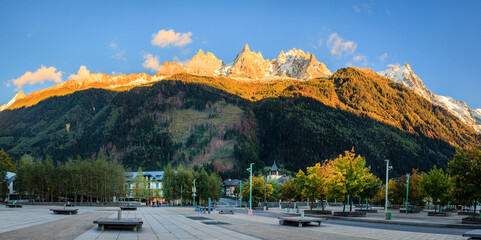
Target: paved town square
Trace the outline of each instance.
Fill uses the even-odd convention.
[[[215,209],[211,214],[195,212],[191,207],[140,207],[135,211],[122,211],[122,218],[142,218],[143,226],[138,231],[107,229],[101,232],[97,225],[93,224],[94,219],[109,217],[117,219],[119,207],[79,207],[78,215],[57,215],[50,212],[51,206],[38,206],[24,205],[22,209],[0,208],[0,239],[158,239],[439,239],[467,239],[462,237],[463,232],[469,231],[469,229],[430,228],[419,230],[412,226],[404,229],[396,225],[384,224],[380,228],[375,227],[382,224],[357,223],[351,224],[333,219],[323,218],[321,226],[311,225],[301,227],[280,225],[277,216],[287,215],[277,209],[272,209],[268,211],[254,211],[253,216],[249,216],[245,210],[236,210],[235,214],[220,214]],[[422,223],[428,221],[418,217],[414,222]],[[447,225],[450,220],[444,220]]]

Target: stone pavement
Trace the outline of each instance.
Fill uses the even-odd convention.
[[[51,206],[38,206],[24,205],[23,208],[6,208],[2,205],[0,208],[0,233],[2,233],[29,227],[62,219],[78,215],[63,215],[53,214],[50,212],[50,208],[62,208],[58,206],[53,207]],[[80,209],[79,214],[91,212],[99,209],[95,207],[75,207]]]
[[[205,224],[213,221],[203,220],[205,221],[194,220],[168,210],[172,208],[160,208],[142,207],[134,211],[122,211],[122,218],[143,218],[143,227],[137,232],[122,230],[110,230],[100,231],[97,225],[77,238],[78,240],[97,239],[149,239],[147,240],[156,239],[243,239],[241,240],[258,239],[253,237],[240,233],[219,227],[215,225]],[[117,217],[117,213],[110,215],[113,219]],[[192,214],[192,216],[201,216],[198,214]],[[193,213],[193,209],[188,209]]]
[[[0,239],[149,239],[315,239],[332,240],[351,239],[355,240],[374,239],[434,239],[438,240],[449,239],[466,239],[458,235],[449,235],[389,230],[331,224],[327,221],[323,221],[321,227],[313,226],[299,227],[279,225],[277,218],[260,216],[255,213],[253,217],[246,214],[219,214],[215,211],[211,214],[195,213],[191,207],[165,207],[159,208],[141,207],[136,211],[123,211],[123,218],[134,217],[143,219],[143,227],[137,232],[125,230],[106,230],[102,232],[92,221],[101,217],[109,217],[116,218],[118,208],[110,207],[79,207],[79,215],[55,215],[50,212],[48,206],[25,206],[20,209],[14,209],[0,208]]]
[[[253,216],[249,216],[245,214],[223,215],[213,213],[212,215],[204,214],[200,214],[216,220],[232,223],[231,225],[223,225],[222,227],[242,232],[248,232],[250,235],[264,239],[407,239],[411,240],[418,239],[434,239],[438,240],[449,239],[467,239],[462,236],[412,232],[387,230],[330,224],[329,221],[323,221],[320,227],[313,226],[300,228],[292,226],[282,226],[278,224],[278,219],[269,217],[255,216],[255,211]],[[185,215],[191,214],[185,209],[178,209],[175,211]]]

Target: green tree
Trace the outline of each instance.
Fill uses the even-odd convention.
[[[222,181],[220,177],[219,177],[217,173],[214,172],[210,174],[208,181],[209,188],[208,193],[212,201],[217,201],[220,199],[221,195],[221,187]]]
[[[362,199],[370,200],[372,201],[380,191],[382,188],[382,184],[381,180],[377,177],[373,175],[370,176],[370,177],[366,179],[365,185],[361,193],[359,193],[358,197]],[[367,205],[366,208],[367,210]]]
[[[11,158],[7,155],[3,149],[1,149],[0,152],[0,171],[17,172],[15,164],[12,162]]]
[[[168,201],[170,201],[176,198],[175,190],[177,186],[176,185],[176,175],[170,163],[164,168],[164,173],[162,181],[162,185],[163,197]]]
[[[281,198],[289,202],[295,200],[297,194],[293,178],[291,178],[283,183],[280,187],[280,194]]]
[[[426,196],[430,198],[435,206],[435,212],[436,210],[436,204],[440,205],[440,208],[447,201],[449,196],[452,189],[452,178],[441,169],[437,169],[436,165],[427,173],[423,173],[422,181],[420,182],[422,190]]]
[[[272,202],[276,202],[279,201],[280,197],[280,185],[277,179],[274,178],[269,181],[269,184],[271,184],[273,188],[273,193],[269,196],[268,201]],[[237,186],[236,189],[238,190]]]
[[[457,150],[453,160],[448,163],[448,172],[453,176],[454,190],[454,196],[460,204],[474,204],[474,211],[476,211],[476,206],[478,205],[481,198],[481,188],[478,186],[481,186],[481,152],[479,148],[473,148],[469,150],[463,150],[459,149]]]
[[[273,188],[272,185],[268,183],[265,186],[265,180],[263,176],[259,177],[253,176],[252,181],[252,201],[258,203],[264,200],[264,195],[267,199],[273,192]],[[250,198],[250,181],[247,181],[245,185],[242,190],[242,200],[248,202]],[[265,196],[264,194],[264,189],[265,190]]]
[[[421,188],[421,181],[423,176],[415,169],[413,169],[409,179],[409,186],[408,203],[415,205],[423,205],[424,196],[423,192]],[[405,204],[407,185],[406,186],[407,179],[407,175],[403,175],[399,180],[389,180],[389,193],[390,201],[396,204]]]
[[[133,186],[132,190],[133,192],[133,196],[136,198],[146,198],[147,196],[147,185],[148,183],[143,173],[141,168],[139,168],[136,176],[132,181]]]

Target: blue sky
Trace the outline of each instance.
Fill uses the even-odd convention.
[[[467,102],[471,108],[481,108],[481,79],[480,75],[481,57],[481,1],[177,1],[170,3],[159,1],[9,1],[1,0],[0,8],[0,105],[9,101],[20,87],[27,94],[69,79],[69,75],[76,74],[83,65],[91,72],[114,73],[155,73],[143,66],[149,53],[160,62],[177,60],[184,61],[191,58],[200,49],[212,52],[226,63],[232,62],[246,42],[253,51],[261,51],[265,58],[275,59],[280,51],[295,48],[311,52],[332,71],[350,65],[371,68],[376,71],[385,70],[389,64],[403,64],[408,61],[414,71],[434,93],[453,97]],[[164,44],[152,42],[154,35],[162,31],[173,30],[174,35]]]

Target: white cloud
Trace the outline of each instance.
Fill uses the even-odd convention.
[[[327,46],[330,50],[331,54],[334,55],[340,56],[344,53],[349,54],[353,54],[355,51],[357,47],[357,43],[356,43],[352,41],[343,41],[343,40],[336,32],[330,35],[327,41]]]
[[[41,68],[37,69],[36,71],[32,73],[33,72],[28,71],[20,77],[16,79],[11,80],[13,84],[17,87],[16,90],[18,90],[23,87],[22,86],[26,84],[33,85],[39,83],[43,84],[45,81],[49,81],[53,82],[58,83],[62,82],[61,75],[62,77],[62,72],[58,71],[55,67],[48,67],[48,68],[42,65]]]
[[[361,8],[359,6],[355,5],[352,6],[352,7],[355,12],[360,13],[361,12]]]
[[[119,46],[118,45],[115,41],[112,41],[109,45],[110,48],[115,49]]]
[[[398,67],[401,65],[397,63],[395,64],[388,64],[387,67],[391,68]]]
[[[360,6],[356,5],[352,5],[352,9],[357,13],[359,13],[364,12],[362,13],[372,14],[373,11],[371,7],[371,4],[363,4]]]
[[[81,66],[78,71],[77,74],[73,74],[69,75],[69,79],[73,80],[82,81],[88,81],[93,80],[90,74],[90,71],[85,67],[87,66]]]
[[[126,51],[124,50],[122,50],[116,53],[117,54],[112,55],[112,58],[116,60],[122,60],[126,61],[127,59],[122,55],[124,55]]]
[[[151,40],[152,45],[158,46],[164,48],[169,46],[170,45],[181,47],[185,45],[189,44],[193,41],[190,37],[193,35],[192,34],[191,32],[183,33],[177,33],[172,29],[171,29],[167,31],[165,30],[161,30],[157,32],[159,33],[154,33],[152,36],[152,42]]]
[[[152,71],[159,71],[161,66],[159,61],[159,57],[157,56],[153,56],[152,54],[148,53],[146,55],[145,53],[143,57],[145,60],[142,65],[144,68],[149,69]]]
[[[368,65],[367,58],[366,56],[358,55],[357,55],[353,57],[353,61],[358,62],[362,62],[362,65]]]
[[[381,62],[384,62],[388,56],[388,53],[383,53],[385,54],[382,54],[379,58]]]

